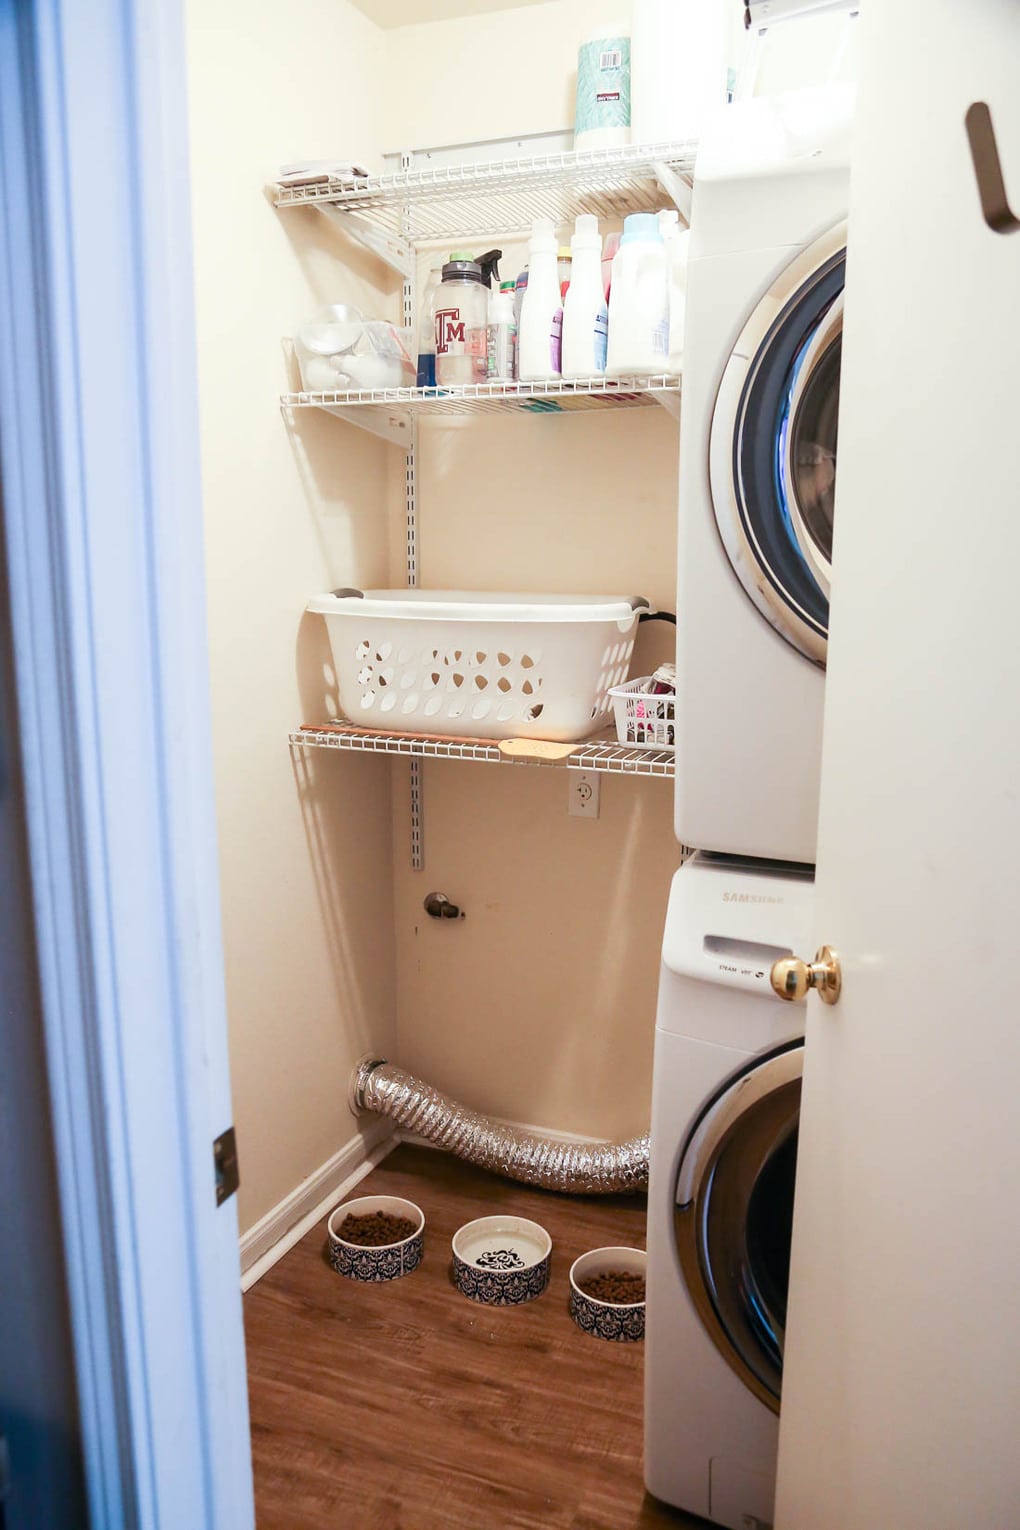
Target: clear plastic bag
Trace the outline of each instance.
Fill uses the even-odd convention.
[[[311,392],[359,391],[415,386],[416,371],[401,331],[386,321],[368,319],[352,305],[338,304],[325,307],[296,332],[295,345],[304,391]]]

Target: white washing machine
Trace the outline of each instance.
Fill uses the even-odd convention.
[[[803,1047],[804,1004],[779,1000],[769,984],[772,962],[803,951],[810,931],[813,884],[808,870],[794,866],[767,868],[698,853],[683,865],[673,880],[666,924],[655,1043],[647,1240],[648,1255],[645,1361],[645,1481],[652,1495],[732,1530],[757,1530],[772,1523]]]
[[[837,433],[852,87],[807,90],[731,106],[712,120],[699,146],[693,189],[680,453],[676,833],[683,844],[749,856],[813,863],[815,852]]]

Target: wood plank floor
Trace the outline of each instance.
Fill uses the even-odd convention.
[[[427,1217],[424,1261],[418,1271],[395,1282],[365,1286],[334,1274],[325,1259],[325,1224],[311,1231],[244,1298],[258,1530],[597,1530],[694,1530],[706,1523],[669,1509],[644,1494],[641,1469],[643,1344],[610,1344],[582,1334],[568,1317],[568,1266],[585,1249],[614,1244],[645,1246],[644,1199],[567,1197],[510,1184],[434,1151],[402,1145],[354,1192],[404,1195],[421,1205]],[[548,1228],[554,1245],[550,1288],[536,1300],[514,1310],[485,1307],[462,1298],[450,1281],[450,1239],[459,1224],[498,1211],[530,1217]]]

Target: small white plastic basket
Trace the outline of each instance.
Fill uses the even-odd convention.
[[[639,616],[648,606],[644,598],[405,590],[341,591],[312,599],[307,609],[325,615],[343,714],[356,726],[380,731],[499,739],[519,737],[564,741],[583,740],[604,724],[610,709],[609,690],[627,678]]]
[[[625,684],[612,687],[609,692],[613,705],[619,742],[642,748],[675,748],[675,693],[652,694],[641,688],[649,683],[648,678],[638,678]]]

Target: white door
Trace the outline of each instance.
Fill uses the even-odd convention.
[[[780,1445],[776,1530],[1007,1530],[1020,1524],[1020,1047],[1015,974],[1020,908],[1020,399],[1020,240],[987,163],[986,194],[997,232],[983,217],[964,119],[973,102],[989,105],[1011,207],[1020,210],[1020,6],[1009,0],[884,0],[862,9],[862,74],[852,183],[840,425],[840,456],[817,886],[817,936],[842,954],[843,998],[831,1009],[810,998]]]

